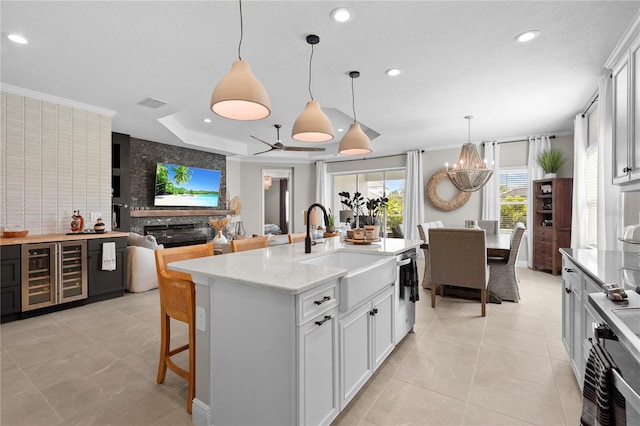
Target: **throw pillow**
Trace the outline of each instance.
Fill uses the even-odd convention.
[[[148,235],[144,236],[136,233],[130,232],[128,237],[127,244],[130,246],[135,246],[144,247],[152,250],[161,249],[165,246],[158,244],[156,238],[152,235]]]

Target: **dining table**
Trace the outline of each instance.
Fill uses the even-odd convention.
[[[510,233],[501,233],[495,234],[491,233],[486,235],[487,259],[494,259],[499,258],[508,259],[510,253],[511,235]],[[428,250],[429,246],[428,242],[424,242],[420,247]]]

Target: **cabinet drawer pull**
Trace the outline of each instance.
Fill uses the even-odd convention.
[[[379,309],[375,308],[374,309],[369,312],[369,313],[371,316],[375,316],[378,312],[378,310]]]
[[[624,168],[623,168],[622,172],[625,173],[631,172],[632,169],[630,167],[626,167]]]
[[[317,305],[320,305],[325,302],[331,300],[331,297],[329,296],[324,296],[322,300],[317,300],[313,302]]]
[[[571,294],[572,290],[569,288],[565,288],[565,292],[568,294]]]
[[[572,273],[576,271],[574,269],[565,267],[564,270],[569,273]]]
[[[316,325],[321,326],[326,322],[332,319],[332,316],[328,315],[326,315],[323,320],[314,322]]]

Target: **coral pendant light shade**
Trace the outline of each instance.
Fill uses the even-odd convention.
[[[320,107],[318,101],[308,101],[304,110],[296,120],[293,126],[292,133],[292,138],[304,142],[325,142],[334,139],[332,123]]]
[[[345,155],[360,155],[372,152],[371,143],[369,139],[363,131],[358,123],[351,123],[348,131],[342,139],[339,146],[339,153]]]
[[[218,83],[212,93],[210,107],[212,112],[223,117],[236,120],[258,120],[268,117],[271,113],[269,97],[264,87],[253,74],[247,62],[240,60],[234,62],[229,73],[226,74]]]

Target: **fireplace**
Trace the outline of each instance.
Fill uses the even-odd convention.
[[[144,235],[153,235],[159,244],[163,244],[166,248],[171,247],[202,244],[212,239],[211,228],[208,224],[195,224],[177,224],[155,225],[148,225],[144,226]]]

